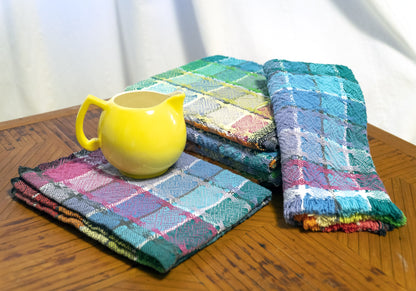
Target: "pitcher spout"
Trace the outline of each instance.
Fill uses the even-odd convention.
[[[185,94],[183,92],[179,91],[175,91],[175,92],[168,94],[169,98],[166,101],[178,114],[183,115],[183,103],[185,98]]]

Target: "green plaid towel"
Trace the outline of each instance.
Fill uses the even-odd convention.
[[[274,120],[272,116],[270,100],[267,90],[267,80],[263,73],[263,67],[257,63],[224,56],[217,55],[201,59],[157,75],[130,86],[125,90],[145,90],[163,93],[170,93],[178,90],[185,91],[184,114],[187,125],[188,151],[192,151],[228,166],[246,176],[254,179],[263,185],[276,186],[281,185],[280,156],[277,144]]]
[[[157,75],[128,87],[126,90],[145,90],[163,93],[169,93],[179,90],[183,91],[186,96],[184,103],[184,113],[186,122],[196,127],[218,135],[247,147],[263,150],[276,151],[277,147],[277,141],[274,122],[270,110],[270,100],[267,96],[267,81],[262,72],[262,66],[255,63],[224,56],[214,56],[201,59]]]

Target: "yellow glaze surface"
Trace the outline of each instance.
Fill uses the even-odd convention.
[[[182,92],[175,92],[169,95],[146,91],[129,91],[114,96],[108,102],[91,95],[88,96],[80,108],[76,120],[76,137],[81,146],[91,152],[100,148],[107,160],[124,174],[131,177],[141,179],[154,177],[162,174],[177,161],[184,149],[186,141],[186,128],[183,113],[183,103],[185,96]],[[91,103],[103,109],[98,126],[98,137],[89,139],[85,136],[83,129],[83,123],[86,112]]]

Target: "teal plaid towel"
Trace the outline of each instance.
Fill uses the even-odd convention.
[[[269,202],[271,198],[270,191],[242,177],[217,166],[184,153],[177,162],[164,174],[156,178],[144,180],[136,180],[122,176],[116,169],[107,162],[100,151],[93,152],[81,151],[64,158],[33,168],[20,168],[20,177],[12,180],[15,196],[19,199],[64,222],[74,225],[80,231],[120,254],[132,260],[155,269],[160,272],[166,272],[221,236],[226,232],[249,217]]]
[[[242,146],[217,135],[187,125],[187,136],[188,140],[186,150],[193,152],[219,162],[224,165],[228,166],[268,187],[278,186],[281,184],[280,157],[278,152],[269,152],[261,151]]]

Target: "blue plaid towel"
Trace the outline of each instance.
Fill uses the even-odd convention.
[[[306,230],[321,231],[332,231],[341,230],[346,232],[369,231],[384,235],[387,231],[406,224],[406,217],[390,199],[376,171],[370,152],[367,137],[367,120],[365,102],[361,89],[351,70],[345,66],[286,61],[282,60],[270,60],[263,66],[268,78],[268,87],[271,98],[281,153],[284,196],[284,217],[288,223],[302,225]]]

